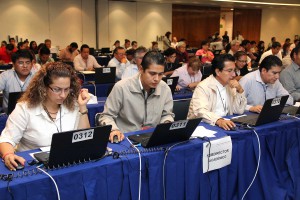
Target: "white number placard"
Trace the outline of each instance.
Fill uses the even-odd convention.
[[[275,106],[280,105],[281,99],[281,97],[277,97],[279,98],[274,98],[272,101],[271,106]]]
[[[111,69],[109,67],[107,68],[103,68],[103,73],[111,73]]]
[[[173,79],[167,79],[167,85],[172,85],[173,83]]]
[[[188,122],[188,120],[181,120],[183,121],[179,121],[172,123],[172,124],[170,128],[170,130],[178,129],[185,128]]]
[[[73,133],[72,142],[72,143],[79,142],[87,140],[93,139],[94,129],[91,129],[82,131],[75,132]]]

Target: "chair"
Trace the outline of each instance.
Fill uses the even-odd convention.
[[[202,68],[202,80],[203,80],[208,77],[212,74],[211,65],[212,64],[204,64]]]
[[[181,99],[179,100],[174,100],[173,103],[173,112],[175,115],[175,119],[174,119],[175,121],[179,120],[183,120],[187,119],[188,112],[189,108],[190,102],[191,99]]]
[[[100,114],[102,113],[96,113],[95,118],[95,124],[96,128],[97,126],[101,126],[99,122]]]

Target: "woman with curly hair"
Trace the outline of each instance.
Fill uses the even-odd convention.
[[[59,62],[49,63],[39,70],[33,78],[27,89],[18,102],[15,109],[10,115],[0,138],[0,153],[7,167],[11,170],[15,170],[18,162],[24,165],[25,159],[14,154],[15,149],[17,145],[17,151],[21,151],[43,147],[50,146],[52,137],[54,133],[72,130],[76,129],[89,128],[90,126],[87,114],[87,103],[90,97],[86,89],[80,90],[80,85],[74,70],[69,65]]]

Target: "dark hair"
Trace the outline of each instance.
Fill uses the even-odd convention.
[[[33,43],[36,43],[36,41],[31,41],[29,47],[30,45],[30,49],[33,49]],[[36,47],[37,49],[37,46]]]
[[[157,45],[159,43],[155,41],[150,42],[152,43],[152,46]]]
[[[223,54],[218,56],[217,56],[212,60],[212,64],[211,69],[212,67],[212,72],[213,76],[217,77],[216,76],[216,74],[215,70],[218,69],[221,71],[224,69],[225,64],[223,64],[227,61],[231,61],[233,62],[235,61],[234,57],[230,54]]]
[[[169,31],[165,33],[165,35],[168,39],[171,34],[171,32]]]
[[[288,55],[291,44],[292,43],[284,43],[282,50],[283,51],[282,56],[284,57]],[[288,47],[288,51],[287,49]]]
[[[126,50],[126,55],[132,55],[133,57],[135,50],[131,48],[131,49]]]
[[[17,48],[20,50],[21,46],[23,46],[24,42],[18,42]]]
[[[135,43],[136,44],[138,43],[136,41],[132,41],[131,43],[132,47]]]
[[[278,47],[281,47],[281,44],[278,42],[273,42],[272,45],[273,50],[274,49]]]
[[[116,47],[113,52],[113,54],[115,54],[119,51],[118,50],[122,49],[122,50],[126,48],[120,46],[118,47]]]
[[[12,51],[14,48],[15,47],[11,44],[7,44],[6,46],[6,50]]]
[[[9,38],[9,42],[11,42],[13,39],[15,42],[15,38]]]
[[[117,39],[114,43],[115,46],[116,43],[120,43],[119,39],[118,41]]]
[[[289,42],[288,43],[290,42],[290,38],[286,38],[285,41],[285,43]]]
[[[80,48],[81,53],[82,52],[84,48],[88,48],[90,47],[86,44],[83,44]]]
[[[70,45],[71,48],[78,48],[78,44],[76,42],[72,42]]]
[[[5,40],[4,40],[0,43],[4,43],[6,47],[7,43]]]
[[[41,43],[37,46],[37,50],[40,51],[41,48],[45,46],[45,43]]]
[[[52,42],[51,41],[50,39],[46,39],[45,38],[44,43],[48,42]]]
[[[176,54],[176,50],[174,48],[170,47],[164,51],[163,54],[167,57],[172,56],[170,55]]]
[[[47,94],[46,92],[49,85],[52,84],[53,79],[60,77],[70,77],[70,92],[68,96],[63,103],[69,110],[74,110],[76,101],[78,97],[80,90],[80,86],[79,79],[76,74],[74,69],[69,65],[62,62],[52,62],[48,63],[37,72],[31,81],[25,92],[19,100],[19,102],[27,102],[29,107],[32,108],[44,103],[47,99]]]
[[[282,62],[278,57],[273,55],[268,55],[270,56],[265,57],[262,61],[259,67],[259,71],[263,71],[262,70],[264,67],[267,71],[269,70],[274,66],[280,66],[280,67],[282,66]]]
[[[242,56],[247,56],[247,53],[244,51],[237,51],[234,55],[235,60],[237,60]]]
[[[161,65],[164,66],[165,61],[164,57],[160,52],[156,51],[151,51],[147,52],[144,56],[141,64],[143,69],[144,72],[151,64]]]
[[[201,49],[202,47],[203,46],[205,45],[208,44],[208,41],[206,40],[205,40],[201,42]]]
[[[272,41],[276,40],[276,37],[272,37],[271,40]]]
[[[42,46],[40,50],[39,49],[39,54],[42,55],[50,55],[50,51],[46,46]]]
[[[125,39],[125,43],[127,43],[131,41],[129,39]]]
[[[295,45],[297,46],[292,50],[290,55],[292,60],[294,60],[294,54],[296,54],[297,55],[300,51],[300,44],[297,44],[299,45]]]
[[[248,40],[243,40],[240,45],[241,46],[245,47],[249,42],[250,44],[250,41]]]
[[[250,43],[251,45],[256,44],[256,41],[251,41]]]
[[[27,50],[23,49],[24,50],[18,50],[14,53],[12,54],[11,58],[13,63],[17,63],[15,62],[20,58],[26,58],[30,59],[31,62],[33,59],[33,55],[29,52],[31,51]]]

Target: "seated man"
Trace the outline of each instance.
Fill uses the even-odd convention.
[[[39,50],[39,54],[36,55],[36,63],[40,64],[42,66],[47,63],[54,62],[53,58],[50,58],[50,50],[45,46],[44,46]]]
[[[179,63],[188,63],[189,58],[188,54],[186,50],[186,43],[182,41],[177,44],[176,53],[176,57]]]
[[[78,47],[78,44],[76,42],[72,42],[70,45],[60,51],[59,55],[59,59],[64,62],[73,62],[75,57],[80,53],[77,51]]]
[[[8,70],[0,74],[0,91],[3,91],[3,102],[2,106],[4,111],[7,112],[9,93],[14,92],[21,92],[25,91],[29,83],[33,76],[32,65],[33,57],[31,53],[27,50],[18,50],[17,52],[13,53],[12,58],[13,65],[13,69]]]
[[[7,64],[12,62],[11,57],[11,56],[14,51],[14,46],[12,44],[8,44],[5,46],[0,48],[0,65]]]
[[[163,81],[161,81],[164,71],[164,59],[163,55],[155,51],[151,51],[146,53],[141,63],[142,67],[139,74],[138,74],[133,77],[122,80],[116,83],[106,101],[104,108],[104,110],[99,119],[100,125],[112,125],[112,131],[110,135],[110,141],[113,141],[113,137],[117,135],[119,141],[124,139],[123,133],[141,130],[148,126],[155,127],[158,123],[172,122],[174,119],[174,114],[172,113],[173,101],[171,91],[168,85]]]
[[[114,57],[109,61],[108,66],[109,67],[116,67],[116,76],[117,80],[120,80],[125,69],[126,68],[130,65],[130,63],[127,59],[126,57],[125,50],[123,47],[116,47],[113,52]]]
[[[212,62],[212,73],[214,73],[198,84],[195,90],[192,98],[190,104],[188,116],[189,119],[196,118],[203,118],[203,121],[212,125],[217,125],[225,130],[229,130],[236,125],[231,121],[223,119],[222,116],[230,115],[235,114],[241,114],[245,111],[246,101],[244,91],[240,84],[234,79],[235,75],[235,70],[234,57],[229,54],[223,54],[215,58]]]
[[[98,68],[102,67],[101,64],[100,66],[94,56],[88,54],[90,49],[88,45],[87,44],[83,44],[80,49],[80,54],[75,57],[74,60],[74,66],[76,71],[92,71],[95,69],[93,68]]]
[[[292,64],[283,70],[280,75],[280,81],[285,89],[289,92],[289,94],[293,97],[294,101],[300,101],[300,45],[297,45],[292,51],[291,56],[292,60]]]
[[[259,67],[259,70],[249,73],[240,79],[240,83],[244,89],[247,100],[247,104],[246,109],[252,112],[260,113],[263,105],[266,100],[269,99],[286,95],[290,94],[284,89],[282,85],[279,81],[279,76],[282,69],[282,62],[278,57],[273,55],[269,55],[262,61]],[[286,104],[293,105],[293,98],[290,96]]]
[[[280,49],[281,51],[281,44],[278,42],[273,42],[271,49],[263,53],[259,61],[259,63],[260,65],[264,58],[265,58],[270,55],[272,55],[277,56],[281,61],[282,59],[282,55]]]
[[[171,77],[179,77],[177,87],[176,85],[176,90],[181,90],[179,89],[185,88],[194,89],[198,84],[201,81],[202,75],[200,68],[201,69],[202,64],[199,58],[195,56],[191,58],[190,58],[188,63],[183,65],[183,66],[175,70]]]
[[[132,64],[131,64],[128,66],[127,66],[122,75],[122,79],[128,78],[133,76],[139,73],[139,72],[142,68],[141,64],[142,62],[142,60],[147,51],[147,49],[145,47],[141,46],[134,50]]]

